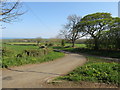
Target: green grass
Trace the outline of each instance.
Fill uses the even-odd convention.
[[[101,56],[115,58],[120,58],[120,51],[104,50],[96,50],[85,48],[68,48],[64,49],[61,50],[64,50],[75,53],[83,53],[93,55]]]
[[[56,59],[64,56],[64,54],[59,52],[50,52],[49,54],[41,56],[42,57],[23,57],[19,58],[13,57],[4,57],[2,60],[3,67],[5,67],[6,64],[8,67],[13,66],[18,66],[26,64],[32,64],[45,62],[52,61]]]
[[[113,62],[109,61],[109,60],[97,58],[95,57],[89,57],[91,56],[87,57],[88,61],[86,64],[81,67],[79,67],[74,70],[65,76],[62,76],[56,79],[74,81],[88,81],[101,83],[114,84],[118,86],[120,83],[119,73],[120,71],[120,64]]]
[[[106,59],[102,59],[98,57],[96,57],[99,56],[103,56],[107,57],[120,58],[120,51],[100,50],[96,50],[85,48],[87,47],[83,44],[77,44],[80,45],[74,48],[70,47],[69,48],[65,48],[60,46],[53,47],[54,49],[58,49],[67,51],[75,53],[83,53],[91,55],[97,55],[95,58],[95,56],[87,56],[87,58],[88,62],[84,65],[81,67],[79,67],[74,70],[65,76],[58,77],[57,79],[63,80],[76,81],[85,81],[96,82],[101,83],[114,84],[118,86],[120,83],[119,73],[117,72],[120,72],[120,64]]]
[[[86,48],[86,45],[84,44],[75,44],[75,47]],[[66,43],[65,46],[72,46],[72,44],[70,43]]]
[[[38,46],[28,46],[16,45],[9,45],[3,44],[2,48],[5,48],[10,49],[17,52],[20,52],[26,49],[28,50],[29,49],[38,49]]]
[[[111,50],[97,50],[86,48],[84,44],[80,44],[79,47],[71,48],[73,47],[66,48],[59,46],[54,46],[53,49],[65,50],[66,51],[74,53],[82,53],[92,55],[102,56],[107,57],[116,58],[120,58],[120,51],[117,51],[113,50],[115,51]]]
[[[36,44],[36,42],[10,42],[7,44]]]
[[[9,66],[7,67],[14,66],[18,66],[26,64],[42,63],[43,62],[51,61],[53,60],[64,56],[64,53],[58,52],[53,52],[51,48],[45,49],[40,49],[36,46],[29,46],[13,45],[5,45],[3,46],[5,49],[4,53],[3,51],[2,63],[2,67]],[[29,56],[25,54],[24,50],[25,52],[25,50],[29,51],[31,54]],[[20,53],[21,57],[17,57],[17,55],[19,55]],[[44,51],[46,52],[48,53],[44,53]]]

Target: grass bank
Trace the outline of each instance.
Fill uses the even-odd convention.
[[[55,52],[50,48],[44,49],[40,49],[36,46],[25,46],[21,45],[23,46],[19,45],[4,45],[2,55],[2,59],[1,61],[2,65],[1,65],[4,69],[4,67],[17,66],[18,66],[26,64],[32,64],[46,62],[51,61],[64,56],[64,53],[59,52]]]
[[[87,81],[101,83],[113,84],[117,86],[119,86],[120,82],[119,74],[120,70],[120,64],[113,62],[109,61],[109,60],[97,58],[92,56],[88,56],[87,59],[88,60],[86,64],[81,67],[79,67],[74,70],[65,76],[62,76],[56,79],[62,80],[75,81]]]

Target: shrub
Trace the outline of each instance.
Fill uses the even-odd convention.
[[[2,51],[2,56],[12,56],[10,55],[14,54],[14,50],[9,49],[7,48],[3,48]]]
[[[33,56],[33,57],[45,55],[52,51],[51,49],[46,49],[48,48],[44,49],[46,48],[42,49],[34,49],[28,50],[24,50],[24,54],[28,56]]]
[[[48,46],[53,46],[54,44],[53,43],[49,43]]]
[[[89,39],[85,41],[86,47],[90,49],[93,49],[94,47],[94,43],[93,39]]]
[[[48,46],[48,43],[46,43],[45,46]]]
[[[65,41],[66,40],[62,39],[61,44],[61,46],[65,46]]]

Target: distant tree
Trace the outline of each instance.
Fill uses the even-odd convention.
[[[68,19],[68,23],[64,25],[64,30],[61,30],[59,35],[60,35],[66,40],[70,40],[68,41],[72,42],[72,47],[74,47],[75,43],[75,41],[81,37],[83,37],[85,34],[81,32],[80,31],[80,27],[75,26],[79,23],[78,22],[82,21],[81,20],[81,17],[80,17],[76,15],[70,15],[69,17],[68,15],[67,21]]]
[[[98,50],[99,48],[99,42],[100,36],[101,36],[103,31],[108,30],[111,28],[109,26],[112,20],[112,17],[110,13],[93,13],[95,14],[91,14],[84,16],[81,20],[81,21],[78,25],[78,26],[83,28],[82,29],[85,33],[86,31],[88,35],[89,34],[94,41],[93,44],[94,42],[94,49]]]
[[[12,22],[16,19],[19,17],[17,16],[19,16],[25,13],[26,12],[22,12],[20,8],[22,7],[22,6],[19,0],[18,0],[15,2],[11,2],[8,0],[0,0],[0,10],[3,10],[1,11],[0,12],[0,18],[1,16],[0,21],[1,22],[9,23]]]
[[[37,43],[38,46],[39,44],[42,40],[42,39],[43,38],[39,37],[35,39]]]
[[[61,46],[65,46],[65,41],[66,40],[62,39],[61,44]]]

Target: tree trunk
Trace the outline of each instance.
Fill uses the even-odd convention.
[[[97,50],[99,49],[99,45],[98,40],[97,38],[94,38],[94,45],[95,43],[94,49]]]
[[[72,47],[76,46],[75,45],[75,41],[72,41]]]

